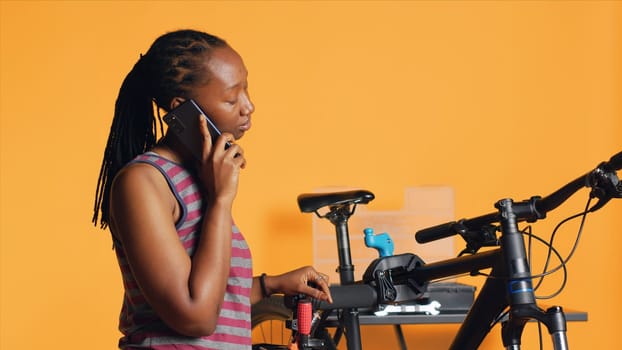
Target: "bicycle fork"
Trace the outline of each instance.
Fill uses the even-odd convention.
[[[518,231],[517,220],[517,215],[524,217],[533,217],[539,215],[531,203],[515,203],[510,199],[505,199],[498,202],[496,206],[500,213],[500,221],[502,234],[500,238],[508,279],[507,289],[510,311],[507,320],[502,323],[502,332],[503,344],[507,350],[520,350],[521,337],[525,324],[530,320],[536,320],[544,324],[551,335],[553,344],[555,350],[568,350],[566,334],[566,319],[561,307],[556,306],[544,311],[536,305],[530,269],[522,234]]]
[[[525,325],[529,320],[534,319],[544,324],[547,328],[551,336],[553,346],[555,350],[568,350],[566,334],[566,320],[562,308],[558,306],[552,307],[545,311],[535,307],[522,305],[524,306],[514,307],[511,311],[509,319],[503,322],[502,327],[502,336],[504,345],[507,350],[520,350],[520,343],[521,335]]]

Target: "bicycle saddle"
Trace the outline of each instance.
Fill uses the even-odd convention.
[[[297,199],[300,210],[305,213],[314,212],[319,209],[326,206],[331,206],[347,204],[366,204],[375,198],[374,194],[365,190],[351,190],[353,191],[348,191],[325,193],[314,193],[300,194]]]

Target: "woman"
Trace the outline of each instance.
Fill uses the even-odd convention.
[[[209,34],[191,30],[181,30],[162,35],[139,60],[124,80],[117,98],[114,117],[98,181],[93,222],[110,228],[123,279],[125,291],[120,320],[121,337],[119,347],[125,349],[237,349],[250,347],[250,304],[274,293],[302,293],[331,302],[327,278],[308,266],[277,276],[252,277],[250,251],[232,218],[232,206],[237,192],[239,175],[246,163],[243,149],[235,142],[249,130],[254,107],[248,95],[247,71],[241,58],[225,41]],[[158,127],[162,130],[160,110],[167,112],[192,98],[221,130],[223,134],[212,143],[204,117],[199,124],[203,140],[200,160],[170,131],[157,141]],[[232,145],[225,149],[227,141]]]

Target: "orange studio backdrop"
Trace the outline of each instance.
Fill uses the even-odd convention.
[[[326,186],[362,187],[377,195],[368,210],[400,209],[404,187],[442,184],[455,189],[455,218],[471,217],[492,211],[494,202],[507,196],[519,200],[547,194],[622,150],[622,2],[616,1],[184,1],[0,1],[0,349],[115,349],[122,288],[109,233],[90,225],[96,180],[118,89],[129,69],[157,36],[167,31],[190,27],[220,35],[242,54],[249,69],[251,96],[257,106],[252,130],[241,142],[250,161],[242,176],[234,216],[253,249],[255,273],[276,273],[312,262],[311,216],[297,212],[296,195]],[[569,265],[570,279],[563,294],[547,302],[589,312],[589,322],[570,322],[568,335],[573,349],[615,349],[622,305],[620,299],[622,204],[617,200],[589,217],[577,252]],[[419,349],[445,349],[456,326],[403,326],[409,347]],[[363,332],[365,349],[397,348],[391,327],[367,328]],[[583,199],[570,202],[534,228],[544,236],[563,218],[582,209]],[[568,251],[577,231],[569,227],[557,237],[561,249]],[[535,326],[528,326],[524,341],[527,349],[538,348]],[[484,349],[500,348],[497,330],[487,340]],[[480,284],[482,279],[465,279],[466,283]],[[555,289],[555,277],[547,288]]]

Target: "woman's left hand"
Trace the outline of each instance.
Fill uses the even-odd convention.
[[[307,266],[279,275],[272,277],[271,286],[271,293],[282,293],[287,295],[304,294],[314,298],[332,303],[332,297],[329,288],[329,279],[327,275],[316,271],[312,266]]]

